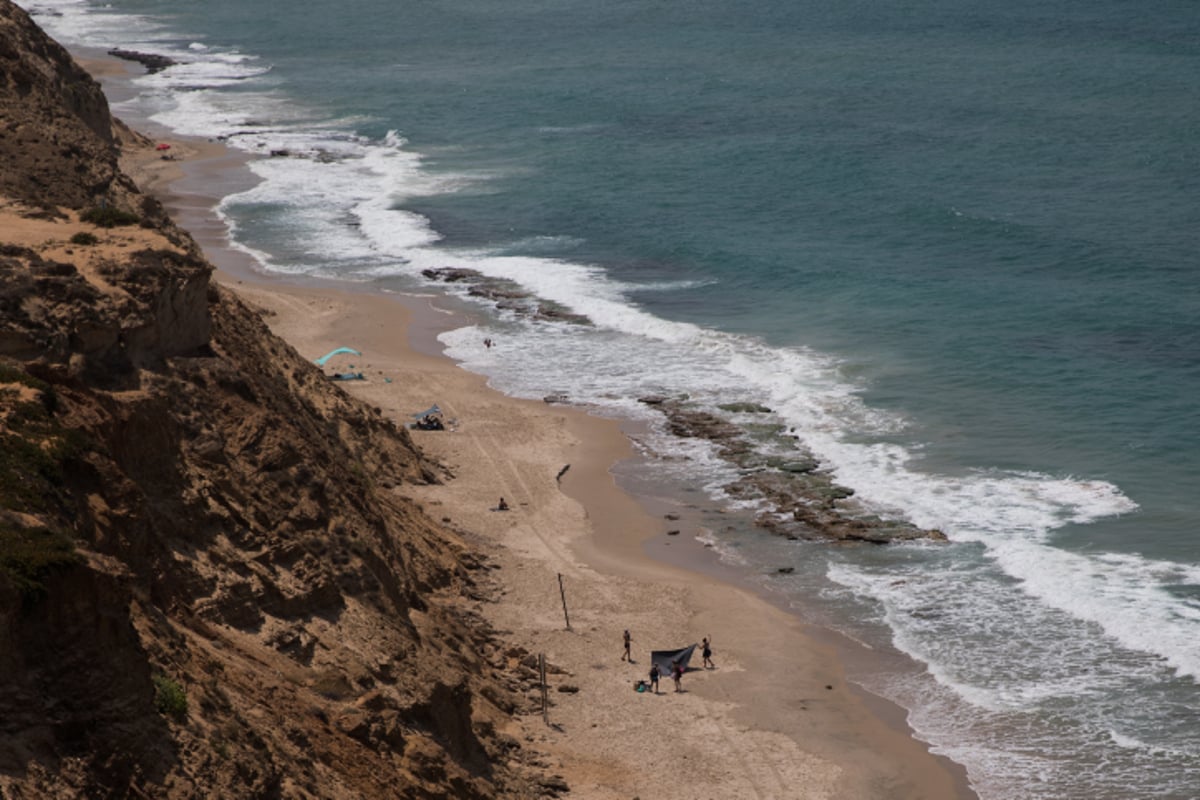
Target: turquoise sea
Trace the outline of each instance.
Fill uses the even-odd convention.
[[[338,277],[397,291],[455,291],[422,277],[422,269],[460,266],[512,282],[554,307],[587,316],[589,325],[533,320],[474,298],[480,323],[442,336],[448,353],[510,395],[562,394],[608,415],[644,420],[643,461],[625,468],[623,480],[684,504],[733,511],[698,532],[720,555],[805,616],[874,647],[885,666],[854,677],[902,706],[919,737],[964,766],[981,798],[1200,798],[1200,9],[1190,0],[1052,0],[879,2],[580,0],[348,0],[341,2],[29,0],[21,4],[67,46],[117,47],[171,55],[179,65],[140,79],[116,113],[158,129],[215,138],[265,157],[251,164],[261,183],[225,198],[220,208],[238,244],[270,272]],[[855,491],[861,510],[945,531],[951,543],[843,549],[773,537],[749,523],[760,507],[723,491],[738,472],[702,442],[672,438],[637,396],[682,394],[719,414],[718,404],[759,402]]]

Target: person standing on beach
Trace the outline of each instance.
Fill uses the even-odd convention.
[[[702,641],[702,646],[703,666],[706,668],[715,668],[715,663],[712,662],[711,657],[712,652],[711,645],[711,641],[710,637],[705,637]]]
[[[682,692],[681,681],[683,670],[682,666],[678,660],[673,660],[671,663],[671,672],[672,678],[675,684],[675,692],[677,693]]]
[[[621,660],[633,663],[633,660],[631,656],[631,636],[629,630],[625,629],[623,636],[624,650]]]
[[[655,694],[659,694],[659,684],[660,672],[657,664],[652,663],[649,673],[650,684]]]

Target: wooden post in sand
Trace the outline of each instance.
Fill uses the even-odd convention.
[[[558,574],[558,580],[560,588],[560,594],[562,601],[565,621],[567,630],[571,630],[571,629],[565,596],[565,591],[563,583],[563,578],[560,572]]]
[[[544,723],[548,725],[548,690],[546,676],[546,669],[544,653],[539,653],[539,677],[541,685],[542,707]]]

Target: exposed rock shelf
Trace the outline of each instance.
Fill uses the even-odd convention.
[[[755,524],[776,534],[793,538],[854,542],[885,543],[923,538],[941,540],[946,538],[940,531],[922,529],[901,521],[886,520],[847,505],[854,493],[852,489],[837,484],[830,473],[779,424],[764,423],[760,425],[744,427],[716,414],[693,406],[685,400],[660,397],[643,397],[641,402],[665,414],[668,431],[675,436],[705,439],[715,444],[718,456],[740,468],[741,477],[723,488],[736,498],[759,500],[770,508],[755,515]],[[771,409],[755,404],[740,403],[720,407],[728,413],[769,414]]]

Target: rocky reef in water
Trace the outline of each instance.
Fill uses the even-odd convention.
[[[108,54],[113,57],[142,64],[148,74],[154,74],[172,66],[176,66],[178,62],[171,58],[160,54],[150,53],[119,48],[108,49]]]
[[[755,525],[778,535],[812,540],[882,544],[917,539],[946,540],[939,530],[923,529],[901,521],[883,519],[853,506],[853,490],[835,483],[830,472],[779,423],[766,422],[741,426],[722,416],[696,407],[683,398],[643,397],[639,401],[664,413],[668,431],[675,436],[704,439],[714,444],[718,456],[737,467],[741,477],[723,488],[731,497],[758,501],[770,507],[755,516]],[[772,409],[756,404],[739,403],[720,407],[726,414],[769,415]]]
[[[495,591],[488,562],[457,532],[431,519],[394,489],[445,477],[390,420],[340,391],[267,328],[256,311],[216,284],[198,246],[118,169],[118,145],[136,137],[111,118],[100,87],[10,0],[0,0],[0,357],[0,797],[124,797],[520,798],[552,796],[565,788],[504,732],[512,716],[528,708],[535,678],[525,653],[505,646],[479,617],[475,605]]]
[[[497,309],[540,321],[590,325],[591,321],[586,316],[572,312],[550,301],[538,297],[511,280],[490,277],[476,270],[465,268],[444,267],[422,270],[424,277],[437,282],[467,286],[467,296],[490,301]]]

